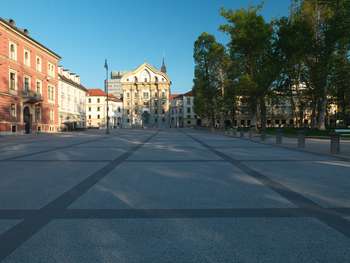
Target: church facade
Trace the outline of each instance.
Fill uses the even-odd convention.
[[[120,80],[123,94],[123,127],[128,128],[148,127],[161,128],[169,127],[170,121],[169,103],[171,82],[167,74],[166,67],[163,60],[162,68],[159,70],[149,64],[145,63],[141,65],[135,70],[123,74]]]

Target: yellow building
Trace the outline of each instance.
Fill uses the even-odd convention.
[[[123,122],[123,127],[169,127],[170,123],[169,104],[170,90],[171,82],[167,74],[165,65],[163,60],[163,64],[160,70],[146,63],[143,64],[133,71],[124,73],[120,81],[123,92],[123,107],[124,111]]]

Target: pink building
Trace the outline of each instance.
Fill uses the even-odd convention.
[[[58,128],[58,74],[57,69],[60,56],[49,49],[29,36],[28,30],[18,28],[13,20],[5,20],[0,17],[0,134],[9,133],[29,133],[38,131],[45,132],[56,132]]]

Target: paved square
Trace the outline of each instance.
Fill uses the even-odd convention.
[[[347,262],[350,257],[350,163],[323,155],[311,154],[190,129],[176,130],[118,130],[107,136],[101,131],[9,138],[0,138],[0,262],[203,262]]]

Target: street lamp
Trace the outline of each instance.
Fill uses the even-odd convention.
[[[110,133],[109,128],[109,102],[108,87],[108,83],[107,85],[108,79],[108,68],[107,59],[105,59],[105,63],[104,67],[106,70],[106,74],[105,87],[105,91],[107,95],[106,101],[107,105],[107,109],[105,110],[107,110],[106,117],[107,118],[106,123],[107,125],[106,130],[106,134],[109,134]]]

